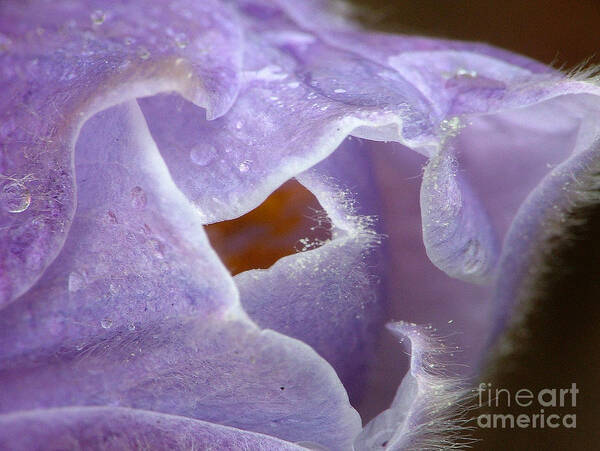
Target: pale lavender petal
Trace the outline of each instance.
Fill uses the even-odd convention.
[[[538,103],[519,109],[510,108],[505,111],[484,115],[463,116],[459,119],[457,135],[444,141],[455,156],[446,157],[448,162],[455,158],[454,166],[447,174],[456,174],[456,179],[469,187],[453,194],[458,199],[469,198],[481,207],[473,212],[488,218],[475,232],[495,235],[501,244],[501,266],[492,267],[492,277],[488,284],[479,288],[447,278],[437,272],[425,258],[418,236],[422,233],[419,215],[429,216],[427,210],[418,211],[413,201],[421,175],[420,168],[427,164],[426,160],[407,153],[409,149],[401,149],[392,157],[383,157],[383,144],[376,145],[372,154],[379,172],[379,182],[382,190],[402,192],[407,196],[384,197],[384,222],[404,233],[390,235],[393,265],[397,272],[392,281],[392,292],[405,294],[395,305],[395,317],[419,323],[432,323],[442,335],[459,333],[451,339],[467,352],[459,355],[472,364],[482,357],[481,350],[486,349],[491,329],[498,327],[494,315],[509,316],[507,305],[515,300],[516,278],[528,278],[526,268],[533,265],[529,254],[541,246],[545,213],[534,213],[538,208],[548,212],[549,201],[532,201],[527,197],[546,176],[547,183],[559,178],[556,174],[562,162],[572,154],[574,159],[567,167],[576,167],[577,158],[594,159],[595,152],[591,146],[597,134],[596,128],[598,107],[594,95],[570,94],[585,91],[586,83],[565,79],[561,84],[553,83],[555,98],[546,99],[547,92],[538,91],[542,96]],[[559,211],[561,202],[568,202],[569,192],[556,182],[553,195],[548,189],[546,195],[555,199],[553,208]],[[520,220],[530,223],[529,232],[523,236],[524,227],[513,224],[518,211]],[[426,179],[422,189],[428,189],[435,180]],[[588,82],[587,88],[591,94],[597,92],[597,88]],[[523,102],[527,105],[534,99],[525,95]],[[442,190],[452,186],[447,183],[438,185]],[[425,172],[425,178],[432,175],[430,166]],[[461,267],[450,267],[447,271],[451,273]],[[430,165],[442,157],[438,156],[430,160]],[[573,169],[571,175],[577,179],[577,170]],[[459,246],[461,239],[450,243]],[[438,214],[439,210],[433,209],[431,213]],[[510,227],[512,239],[507,236]],[[531,86],[531,94],[537,91]]]
[[[229,424],[241,421],[240,427],[278,434],[296,440],[339,443],[352,439],[359,422],[335,373],[306,346],[272,333],[261,338],[260,331],[243,322],[233,323],[207,319],[230,306],[235,313],[237,296],[232,281],[203,236],[201,223],[194,219],[198,215],[174,187],[136,105],[114,107],[92,118],[85,126],[77,146],[78,212],[67,243],[54,265],[64,271],[49,269],[31,292],[31,297],[9,306],[2,318],[7,325],[3,339],[3,386],[15,385],[5,392],[0,403],[4,411],[74,405],[124,405],[184,415]],[[169,323],[168,317],[190,317],[201,312],[205,319]],[[313,420],[316,408],[329,420]],[[119,253],[103,253],[112,246],[119,246]],[[266,406],[252,415],[258,400]],[[306,381],[297,370],[300,361],[304,370]],[[148,281],[155,283],[153,296],[149,289]],[[334,410],[327,412],[327,402]],[[57,347],[62,350],[56,360]],[[236,362],[234,355],[244,356]],[[335,427],[327,426],[332,419]]]
[[[0,318],[0,355],[4,357],[25,352],[47,352],[59,345],[69,347],[86,345],[115,330],[134,329],[142,324],[168,317],[221,312],[237,303],[237,291],[229,275],[205,236],[200,216],[190,203],[176,188],[159,153],[150,136],[144,118],[134,101],[128,105],[117,106],[96,115],[85,123],[76,146],[75,169],[77,177],[77,211],[67,239],[58,258],[52,263],[38,282],[16,302],[4,309]]]
[[[599,135],[600,102],[595,97],[578,95],[559,98],[565,110],[581,118],[576,124],[577,135],[565,146],[570,155],[563,161],[549,166],[548,172],[529,194],[518,210],[507,233],[501,261],[499,267],[500,275],[494,288],[494,301],[496,318],[494,338],[511,322],[517,323],[525,311],[537,277],[544,271],[545,265],[542,258],[546,249],[570,226],[569,215],[580,208],[598,203],[597,191],[600,160]],[[598,89],[590,84],[590,91],[594,92]]]
[[[4,309],[0,380],[5,389],[0,396],[0,409],[4,412],[41,408],[93,405],[125,406],[181,415],[270,434],[294,441],[315,442],[333,449],[342,449],[350,443],[360,428],[360,420],[334,370],[307,345],[273,332],[261,332],[241,311],[233,281],[207,242],[198,213],[174,185],[135,102],[110,108],[89,120],[82,130],[77,146],[76,164],[78,199],[77,213],[68,239],[59,257],[24,298]]]
[[[10,411],[69,406],[121,406],[174,414],[267,434],[291,441],[315,442],[330,449],[347,449],[360,429],[360,418],[348,402],[347,394],[332,368],[307,345],[271,331],[263,331],[243,320],[227,320],[203,317],[191,319],[165,320],[148,324],[133,331],[117,329],[109,336],[81,349],[69,348],[41,357],[25,355],[17,359],[3,360],[0,375],[3,389],[0,395],[0,409],[4,414]]]
[[[300,254],[284,257],[267,270],[254,270],[241,273],[235,277],[244,310],[260,325],[299,339],[308,344],[333,365],[349,393],[351,400],[357,403],[364,391],[368,367],[371,362],[376,338],[383,325],[385,310],[383,291],[384,256],[381,247],[382,237],[377,234],[375,215],[379,212],[375,182],[367,168],[371,165],[361,139],[346,139],[334,153],[312,168],[297,177],[320,201],[333,225],[333,239],[314,249],[310,249],[316,243],[304,243],[309,249]]]
[[[499,253],[499,248],[496,236],[488,217],[479,200],[458,170],[458,165],[450,148],[446,148],[430,159],[424,171],[420,195],[423,237],[424,244],[429,258],[439,268],[452,277],[474,283],[487,283],[492,276]]]
[[[8,43],[7,50],[0,53],[0,81],[3,92],[12,92],[0,100],[0,140],[3,150],[0,159],[2,182],[0,237],[3,244],[0,250],[0,303],[5,304],[26,291],[40,276],[62,247],[74,212],[74,181],[71,169],[73,149],[80,126],[94,112],[124,100],[165,90],[178,90],[194,102],[208,108],[208,116],[215,117],[224,114],[235,99],[238,87],[238,68],[241,57],[240,36],[235,14],[228,6],[218,2],[172,2],[169,8],[142,8],[133,3],[107,5],[102,1],[64,2],[39,1],[27,3],[3,1],[0,11],[2,33]]]
[[[403,146],[383,143],[370,143],[367,148],[374,165],[379,191],[394,194],[382,197],[382,211],[381,222],[390,250],[389,257],[391,270],[388,279],[388,294],[391,306],[390,317],[425,325],[430,324],[439,330],[440,335],[447,336],[453,345],[460,347],[461,352],[456,354],[456,360],[465,364],[464,371],[469,373],[482,354],[491,324],[491,305],[488,300],[490,290],[489,285],[476,285],[451,277],[435,266],[429,258],[423,239],[422,217],[423,211],[419,204],[422,187],[423,167],[427,165],[427,158]],[[386,351],[382,349],[378,360],[385,359]]]
[[[252,34],[247,38],[241,88],[238,99],[226,116],[213,121],[206,121],[204,110],[174,95],[142,99],[140,105],[147,119],[152,133],[179,187],[201,210],[208,223],[238,217],[257,206],[282,183],[313,166],[336,149],[348,134],[398,138],[406,134],[406,142],[421,143],[423,132],[430,127],[421,95],[392,71],[383,72],[380,66],[358,59],[354,55],[326,47],[316,40],[285,54]]]
[[[305,448],[264,435],[183,417],[133,409],[114,407],[73,407],[28,411],[0,416],[0,448],[21,451],[71,449],[101,450],[158,449],[180,450],[201,449],[250,449],[259,451],[300,450]]]
[[[433,336],[430,327],[421,327],[410,323],[400,322],[389,324],[389,329],[399,339],[409,338],[410,346],[410,369],[405,376],[389,409],[385,410],[363,428],[354,445],[357,451],[382,449],[391,450],[435,449],[458,449],[469,442],[468,436],[464,434],[466,421],[462,403],[467,400],[467,392],[461,379],[448,377],[442,363],[452,351],[445,348],[444,344]]]
[[[445,334],[460,330],[460,336],[450,338],[462,344],[461,349],[480,349],[466,358],[472,363],[490,356],[482,353],[504,329],[507,323],[518,322],[515,312],[527,311],[523,303],[531,292],[535,278],[545,267],[541,258],[544,254],[543,249],[565,229],[568,213],[579,206],[597,202],[597,196],[592,194],[597,185],[598,149],[598,88],[592,84],[565,79],[559,83],[555,82],[523,88],[521,102],[525,108],[514,109],[516,98],[509,97],[504,106],[507,110],[482,116],[462,116],[456,138],[445,142],[449,148],[457,151],[458,166],[447,172],[469,183],[469,191],[462,189],[461,197],[470,192],[478,197],[477,203],[489,212],[489,225],[475,229],[479,232],[492,226],[495,234],[504,242],[499,264],[490,285],[473,292],[467,285],[442,280],[419,258],[412,259],[412,270],[400,269],[397,275],[413,274],[411,290],[416,290],[418,298],[427,301],[419,307],[405,303],[402,318],[434,323]],[[400,218],[399,212],[406,212],[407,201],[397,199],[387,201],[397,215],[395,220],[403,230],[415,230],[417,211]],[[398,179],[398,173],[380,165],[384,186],[401,190],[411,183]],[[404,255],[398,262],[406,262],[407,253],[399,254],[399,250],[411,249],[411,245],[392,236],[392,246],[396,242],[394,255]],[[428,167],[425,172],[424,188],[429,190],[431,172]],[[422,409],[435,408],[437,400],[430,398],[429,407],[422,405]],[[393,421],[389,413],[379,418],[382,423]],[[410,165],[398,172],[410,176]],[[431,424],[445,424],[443,415]],[[413,164],[413,176],[418,176],[418,165]],[[430,165],[443,155],[439,154],[430,160]],[[395,287],[402,288],[401,280],[396,280]],[[389,165],[389,161],[382,158],[383,164]],[[428,211],[422,212],[424,222]],[[447,190],[448,183],[439,185]],[[446,317],[451,325],[444,324]]]
[[[427,64],[432,63],[437,69],[439,64],[444,64],[444,55],[456,60],[475,58],[496,64],[508,63],[534,73],[547,74],[554,72],[548,66],[523,56],[482,43],[445,40],[417,36],[383,33],[371,30],[365,30],[352,21],[353,9],[343,2],[329,2],[325,0],[311,0],[303,2],[295,2],[287,0],[276,1],[303,30],[313,33],[329,45],[354,53],[384,66],[393,66],[393,58],[403,54],[410,66],[420,67],[426,78],[442,76],[447,79],[462,73],[434,70],[427,71]],[[427,58],[431,56],[438,54],[439,58]],[[452,69],[461,68],[456,65]]]

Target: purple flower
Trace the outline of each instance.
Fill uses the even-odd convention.
[[[443,364],[459,364],[464,378],[474,375],[528,291],[546,243],[560,233],[572,207],[595,201],[588,191],[597,184],[600,89],[585,73],[569,77],[525,58],[486,45],[366,32],[332,10],[330,3],[262,0],[142,2],[128,1],[14,1],[0,3],[0,420],[0,448],[185,449],[298,449],[315,446],[333,450],[416,449],[454,431],[447,405],[460,404],[461,386],[436,370]],[[280,259],[268,269],[250,269],[232,277],[209,242],[203,226],[236,218],[254,209],[292,177],[313,194],[324,209],[327,238],[302,242],[302,251]],[[394,340],[403,336],[410,340],[410,365],[391,406],[382,404],[404,372]],[[228,244],[233,251],[256,240],[249,231]],[[432,338],[431,327],[443,335],[454,334],[455,349]],[[382,412],[363,428],[357,408],[367,420],[375,408]]]

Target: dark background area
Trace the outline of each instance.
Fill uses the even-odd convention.
[[[600,0],[594,0],[431,0],[346,0],[356,7],[360,21],[368,27],[386,31],[434,36],[453,39],[482,41],[524,54],[545,63],[572,67],[591,57],[593,62],[600,63]]]
[[[495,387],[508,388],[512,394],[523,387],[535,392],[543,388],[568,388],[575,381],[580,391],[574,411],[577,416],[577,429],[474,429],[471,434],[479,440],[472,448],[478,450],[600,450],[600,205],[577,209],[572,216],[583,221],[571,227],[565,239],[555,243],[548,257],[549,267],[536,282],[537,292],[530,301],[534,307],[525,317],[521,328],[515,328],[508,335],[515,347],[487,369],[481,378]],[[371,0],[347,0],[357,7],[357,16],[365,26],[382,31],[425,35],[454,39],[482,41],[520,53],[556,67],[571,68],[587,60],[592,63],[600,64],[600,0],[561,1],[521,0],[415,0],[411,1]],[[513,413],[538,413],[539,407],[532,411],[520,409]],[[511,409],[502,409],[502,413],[511,413]]]

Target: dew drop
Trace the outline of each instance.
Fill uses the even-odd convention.
[[[134,208],[138,209],[142,209],[146,206],[147,202],[147,198],[146,194],[142,188],[136,185],[131,191],[131,203]]]
[[[155,239],[152,239],[148,240],[152,251],[156,259],[164,259],[164,246],[159,240]]]
[[[459,77],[474,78],[478,75],[476,71],[463,68],[460,68],[456,70],[455,76]]]
[[[217,152],[215,148],[211,146],[207,146],[197,145],[192,148],[190,152],[190,157],[192,162],[200,166],[205,166],[215,159]]]
[[[84,288],[86,284],[85,280],[83,276],[77,272],[71,272],[68,277],[68,290],[71,292],[75,292]]]
[[[138,55],[142,60],[146,60],[150,57],[150,53],[149,50],[144,47],[140,47],[138,50]]]
[[[31,205],[31,195],[28,189],[21,182],[12,182],[5,184],[0,192],[0,204],[4,210],[10,213],[20,213],[26,210]]]
[[[448,119],[441,120],[440,127],[441,131],[447,134],[452,136],[456,136],[460,131],[464,127],[459,117],[455,116]]]
[[[109,293],[114,296],[114,295],[118,293],[118,288],[115,284],[111,283],[110,282],[108,289]]]
[[[183,49],[187,47],[189,43],[189,41],[185,33],[179,33],[175,35],[175,43],[179,48]]]
[[[104,23],[106,17],[104,12],[100,10],[94,10],[90,15],[91,21],[92,19],[93,24],[98,25],[102,25],[100,24]]]
[[[241,173],[245,173],[249,171],[250,169],[250,163],[252,163],[248,160],[245,160],[238,165],[238,168]]]
[[[112,326],[113,322],[111,319],[107,318],[103,319],[102,319],[100,323],[102,328],[105,329],[110,329]]]
[[[243,125],[243,121],[237,121],[235,126],[237,130],[238,130],[242,129]]]
[[[346,90],[342,88],[338,88],[334,90],[334,93],[346,93]]]
[[[129,331],[135,331],[136,329],[135,323],[131,321],[129,323],[128,321],[127,327]]]

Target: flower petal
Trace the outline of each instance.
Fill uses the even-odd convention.
[[[143,116],[135,103],[117,106],[95,115],[83,128],[76,146],[75,168],[77,176],[77,211],[68,237],[59,256],[34,286],[16,302],[4,309],[0,321],[0,352],[4,357],[34,350],[38,352],[60,345],[80,347],[113,329],[130,328],[165,317],[219,312],[237,304],[238,294],[233,282],[206,238],[198,213],[175,186],[149,134]]]
[[[291,443],[282,441],[273,437],[182,417],[134,409],[114,407],[73,407],[67,408],[28,411],[0,416],[0,447],[17,451],[37,449],[41,443],[53,449],[86,449],[91,450],[152,448],[157,449],[185,450],[210,447],[216,447],[220,449],[250,449],[263,451],[274,450],[297,450],[304,449]]]
[[[75,210],[72,164],[73,147],[80,127],[94,112],[131,98],[164,90],[177,90],[193,101],[208,108],[208,116],[215,117],[224,114],[235,99],[238,87],[238,69],[242,48],[235,15],[228,6],[216,1],[198,3],[172,2],[170,8],[140,8],[135,4],[111,4],[111,8],[103,11],[104,2],[88,1],[75,3],[33,2],[3,2],[0,13],[2,29],[10,43],[7,51],[0,53],[0,82],[3,91],[12,92],[0,102],[2,155],[0,159],[0,173],[5,181],[1,187],[0,268],[0,305],[6,304],[26,291],[40,276],[62,247]],[[178,45],[183,35],[190,46]],[[167,22],[174,28],[162,27]]]
[[[424,328],[410,323],[400,322],[387,325],[392,333],[402,340],[405,336],[410,340],[411,354],[410,370],[405,376],[389,409],[385,410],[365,426],[355,442],[355,450],[368,450],[384,448],[388,450],[423,449],[445,449],[469,442],[469,437],[459,434],[464,431],[465,420],[462,416],[463,403],[467,398],[461,379],[445,376],[442,361],[449,351],[440,340],[433,337],[430,328]]]
[[[576,95],[556,99],[567,110],[575,110],[581,118],[578,124],[576,137],[567,148],[569,155],[561,163],[551,166],[541,181],[530,193],[518,210],[506,236],[504,248],[499,268],[500,276],[494,288],[494,303],[497,322],[494,332],[494,338],[509,323],[520,321],[522,315],[527,309],[527,301],[534,287],[537,278],[545,269],[543,257],[547,257],[547,249],[552,248],[552,242],[565,230],[570,226],[568,219],[570,213],[580,208],[598,203],[596,192],[598,185],[597,175],[600,164],[600,148],[598,140],[600,129],[597,122],[600,115],[600,102],[597,97]],[[590,85],[591,92],[598,89]]]
[[[381,281],[384,270],[384,257],[380,247],[381,239],[375,227],[373,215],[378,212],[377,197],[372,176],[365,170],[371,164],[360,140],[348,138],[334,153],[312,168],[298,176],[298,180],[313,192],[327,212],[334,229],[333,239],[316,248],[283,258],[267,270],[253,270],[238,274],[234,279],[240,291],[241,301],[246,313],[262,327],[273,329],[309,344],[335,368],[348,392],[353,403],[357,403],[364,391],[368,367],[372,359],[376,339],[383,325],[385,306]]]
[[[0,381],[5,389],[0,396],[0,408],[3,412],[78,405],[120,405],[192,417],[274,435],[293,441],[316,442],[334,449],[347,446],[360,429],[360,421],[333,369],[307,345],[271,331],[261,332],[241,311],[235,286],[206,239],[199,216],[171,180],[135,102],[111,108],[89,119],[77,142],[78,210],[67,242],[60,255],[27,295],[3,311]],[[118,245],[119,253],[110,249]]]
[[[499,245],[493,229],[486,214],[477,197],[458,171],[451,150],[447,148],[430,159],[424,171],[420,194],[423,238],[428,257],[439,268],[452,277],[474,283],[487,283],[492,276],[499,253]]]
[[[302,441],[318,443],[331,449],[347,449],[360,430],[360,418],[348,402],[347,394],[332,368],[305,344],[271,331],[262,331],[248,322],[201,317],[190,319],[164,320],[133,331],[119,330],[83,349],[68,348],[59,353],[36,358],[26,355],[18,359],[4,360],[0,373],[3,389],[0,399],[1,412],[68,406],[121,406],[179,415],[276,436],[289,441]]]

